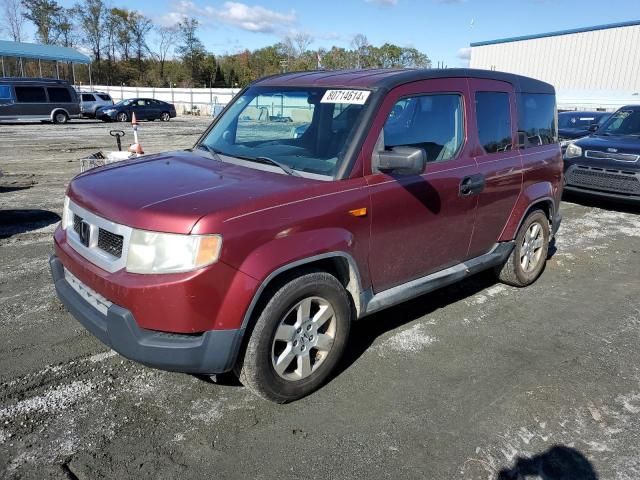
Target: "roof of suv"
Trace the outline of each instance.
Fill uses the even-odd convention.
[[[539,93],[555,94],[555,90],[553,86],[547,83],[527,77],[509,73],[486,70],[460,68],[458,69],[380,69],[346,70],[331,71],[321,70],[289,73],[267,77],[256,81],[253,85],[268,86],[297,86],[371,88],[383,88],[390,89],[403,84],[423,80],[445,78],[473,78],[497,80],[512,84],[516,92]]]

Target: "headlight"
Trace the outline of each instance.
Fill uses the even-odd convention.
[[[108,109],[106,109],[102,110],[103,113],[108,114],[114,113],[116,110],[117,109],[110,108]]]
[[[572,143],[573,140],[561,140],[560,142],[560,146],[563,147],[565,147]]]
[[[222,237],[218,235],[184,235],[160,233],[133,229],[130,240],[126,268],[127,272],[145,274],[184,272],[197,269],[216,262],[219,256],[222,244]]]
[[[61,228],[64,230],[68,227],[70,222],[73,220],[72,215],[69,208],[69,197],[65,196],[64,200],[62,216],[61,224]]]
[[[582,151],[581,147],[580,147],[574,143],[570,143],[567,147],[564,156],[569,159],[582,156]]]

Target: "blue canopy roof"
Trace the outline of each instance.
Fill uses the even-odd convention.
[[[38,44],[0,40],[0,57],[16,57],[36,59],[51,61],[69,62],[86,64],[91,63],[91,58],[83,54],[72,48],[55,45]]]

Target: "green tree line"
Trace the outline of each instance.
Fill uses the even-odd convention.
[[[303,33],[288,37],[279,43],[251,51],[247,50],[238,53],[217,55],[208,50],[198,35],[200,25],[197,19],[186,17],[174,26],[155,25],[150,18],[134,10],[110,6],[103,0],[83,0],[67,9],[54,0],[0,0],[0,32],[15,41],[26,41],[24,22],[30,22],[35,29],[36,42],[82,48],[91,53],[93,83],[100,84],[166,87],[170,85],[182,87],[241,87],[262,76],[283,72],[317,69],[420,67],[431,67],[428,56],[414,48],[407,48],[388,43],[373,47],[362,33],[355,36],[349,48],[338,47],[310,49],[314,37]],[[80,81],[88,72],[78,71]]]

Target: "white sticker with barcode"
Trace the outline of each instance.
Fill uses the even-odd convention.
[[[365,103],[371,92],[362,90],[327,90],[321,100],[321,103],[357,104],[361,105]]]

